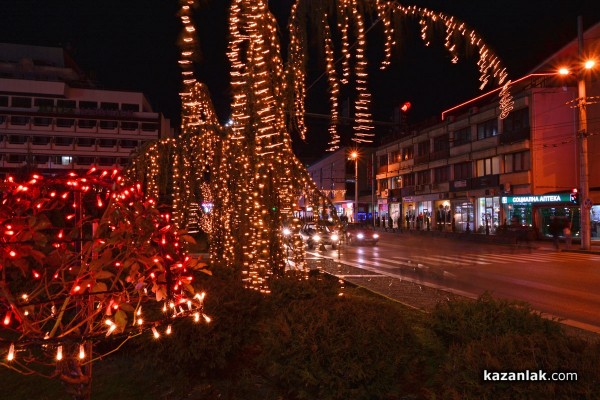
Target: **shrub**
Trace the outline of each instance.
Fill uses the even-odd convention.
[[[289,299],[273,303],[273,316],[262,323],[260,367],[267,371],[268,376],[284,390],[286,399],[386,399],[398,394],[399,387],[409,387],[407,372],[420,362],[417,339],[394,305],[371,298],[354,296],[351,290],[343,297],[337,296],[337,287],[329,282],[312,279],[302,284],[306,290],[293,296],[280,294],[275,287],[273,299]],[[282,287],[288,285],[282,281]]]
[[[457,343],[465,343],[487,337],[512,333],[519,334],[543,333],[552,336],[561,334],[561,327],[554,321],[545,319],[535,312],[526,303],[494,299],[489,293],[485,293],[475,302],[467,300],[439,303],[431,314],[431,326],[434,331],[446,344]]]

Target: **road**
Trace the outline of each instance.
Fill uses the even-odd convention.
[[[342,263],[385,275],[403,278],[465,296],[475,298],[488,291],[498,298],[524,301],[540,312],[560,318],[564,323],[600,333],[600,255],[555,251],[549,243],[535,249],[522,248],[405,234],[382,233],[378,246],[342,246],[339,250],[309,251],[310,256],[331,258]]]

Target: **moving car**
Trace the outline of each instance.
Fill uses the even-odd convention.
[[[340,242],[340,236],[334,226],[315,224],[317,223],[306,223],[301,230],[300,234],[307,245],[309,249],[313,249],[317,246],[326,245],[330,245],[332,249],[336,249]]]
[[[349,223],[346,227],[346,240],[348,244],[353,245],[365,245],[369,244],[375,246],[379,239],[379,234],[374,230],[372,226],[362,224],[354,223]]]

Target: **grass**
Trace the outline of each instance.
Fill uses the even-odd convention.
[[[600,391],[600,345],[567,336],[556,322],[541,319],[524,304],[497,301],[486,295],[474,301],[442,304],[431,314],[420,312],[356,287],[346,286],[344,296],[338,296],[338,282],[318,276],[302,282],[292,279],[284,279],[273,284],[273,294],[266,297],[244,289],[231,274],[215,271],[214,277],[205,277],[202,283],[208,293],[206,307],[214,322],[209,325],[197,325],[185,322],[175,324],[173,336],[156,341],[146,336],[127,345],[124,350],[94,364],[93,400],[127,400],[239,399],[250,400],[340,399],[526,399],[530,398],[591,399]],[[16,374],[5,368],[0,370],[0,379],[4,384],[2,398],[7,400],[36,399],[68,399],[59,383]],[[482,383],[482,370],[520,370],[540,368],[549,371],[573,371],[579,374],[578,382],[499,384]]]

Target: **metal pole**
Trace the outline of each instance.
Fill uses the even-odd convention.
[[[372,215],[373,227],[375,227],[375,186],[376,182],[375,177],[375,153],[373,151],[372,155],[372,159],[371,161],[372,163],[371,180],[372,194],[371,192]]]
[[[355,159],[355,200],[354,219],[354,223],[358,222],[358,154]]]
[[[589,197],[588,166],[587,120],[586,104],[587,100],[586,95],[586,89],[584,71],[583,67],[578,69],[578,99],[579,121],[579,128],[577,134],[579,138],[579,151],[580,155],[579,159],[580,169],[579,173],[580,183],[580,221],[581,249],[586,250],[590,250],[591,244],[590,212],[586,201]],[[584,52],[583,25],[582,16],[578,16],[578,49],[579,61],[583,60]]]

